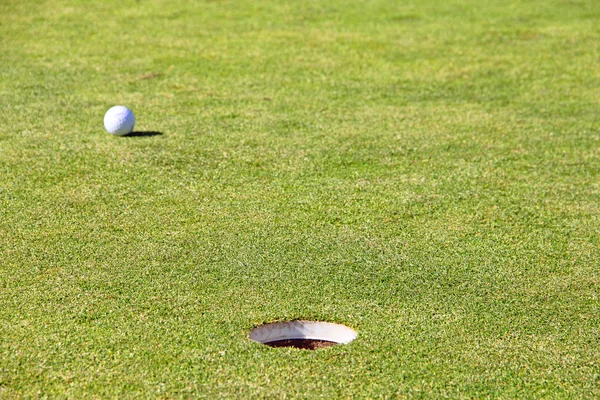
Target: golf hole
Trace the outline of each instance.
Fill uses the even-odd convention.
[[[249,338],[254,341],[273,347],[291,347],[301,349],[315,350],[321,348],[333,346],[339,344],[347,344],[354,340],[357,336],[357,332],[346,326],[339,324],[324,322],[300,320],[294,321],[278,322],[261,325],[252,329],[249,334]]]

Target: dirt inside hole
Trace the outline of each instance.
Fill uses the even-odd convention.
[[[280,340],[264,343],[266,345],[272,347],[291,347],[299,349],[315,350],[322,348],[329,347],[339,344],[331,341],[322,340],[306,339],[287,339],[285,340]]]

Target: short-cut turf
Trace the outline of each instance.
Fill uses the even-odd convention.
[[[596,398],[600,396],[600,72],[600,9],[597,0],[450,0],[164,1],[0,1],[0,393],[0,397],[208,397],[307,397]],[[261,323],[299,318],[345,323],[360,333],[355,342],[312,352],[263,346],[248,340],[248,330]],[[161,132],[120,138],[107,135],[101,121],[106,110],[117,103],[130,107],[137,116],[136,131]]]

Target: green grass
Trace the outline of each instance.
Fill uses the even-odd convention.
[[[600,5],[594,0],[296,1],[30,1],[2,0],[0,8],[0,398],[340,397],[345,398],[598,398],[600,394]],[[341,322],[359,331],[355,342],[313,352],[271,348],[248,341],[248,330],[260,323],[300,318]],[[115,138],[102,129],[103,113],[117,103],[135,111],[138,131],[162,131],[163,135]]]

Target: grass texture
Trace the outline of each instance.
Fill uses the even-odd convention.
[[[533,398],[600,398],[600,6],[596,0],[421,0],[301,1],[249,0],[1,1],[0,8],[0,398]],[[248,341],[248,331],[259,323],[302,318],[345,323],[360,334],[352,344],[313,351],[269,347]],[[103,113],[115,104],[127,105],[136,113],[138,136],[116,138],[103,131]]]

